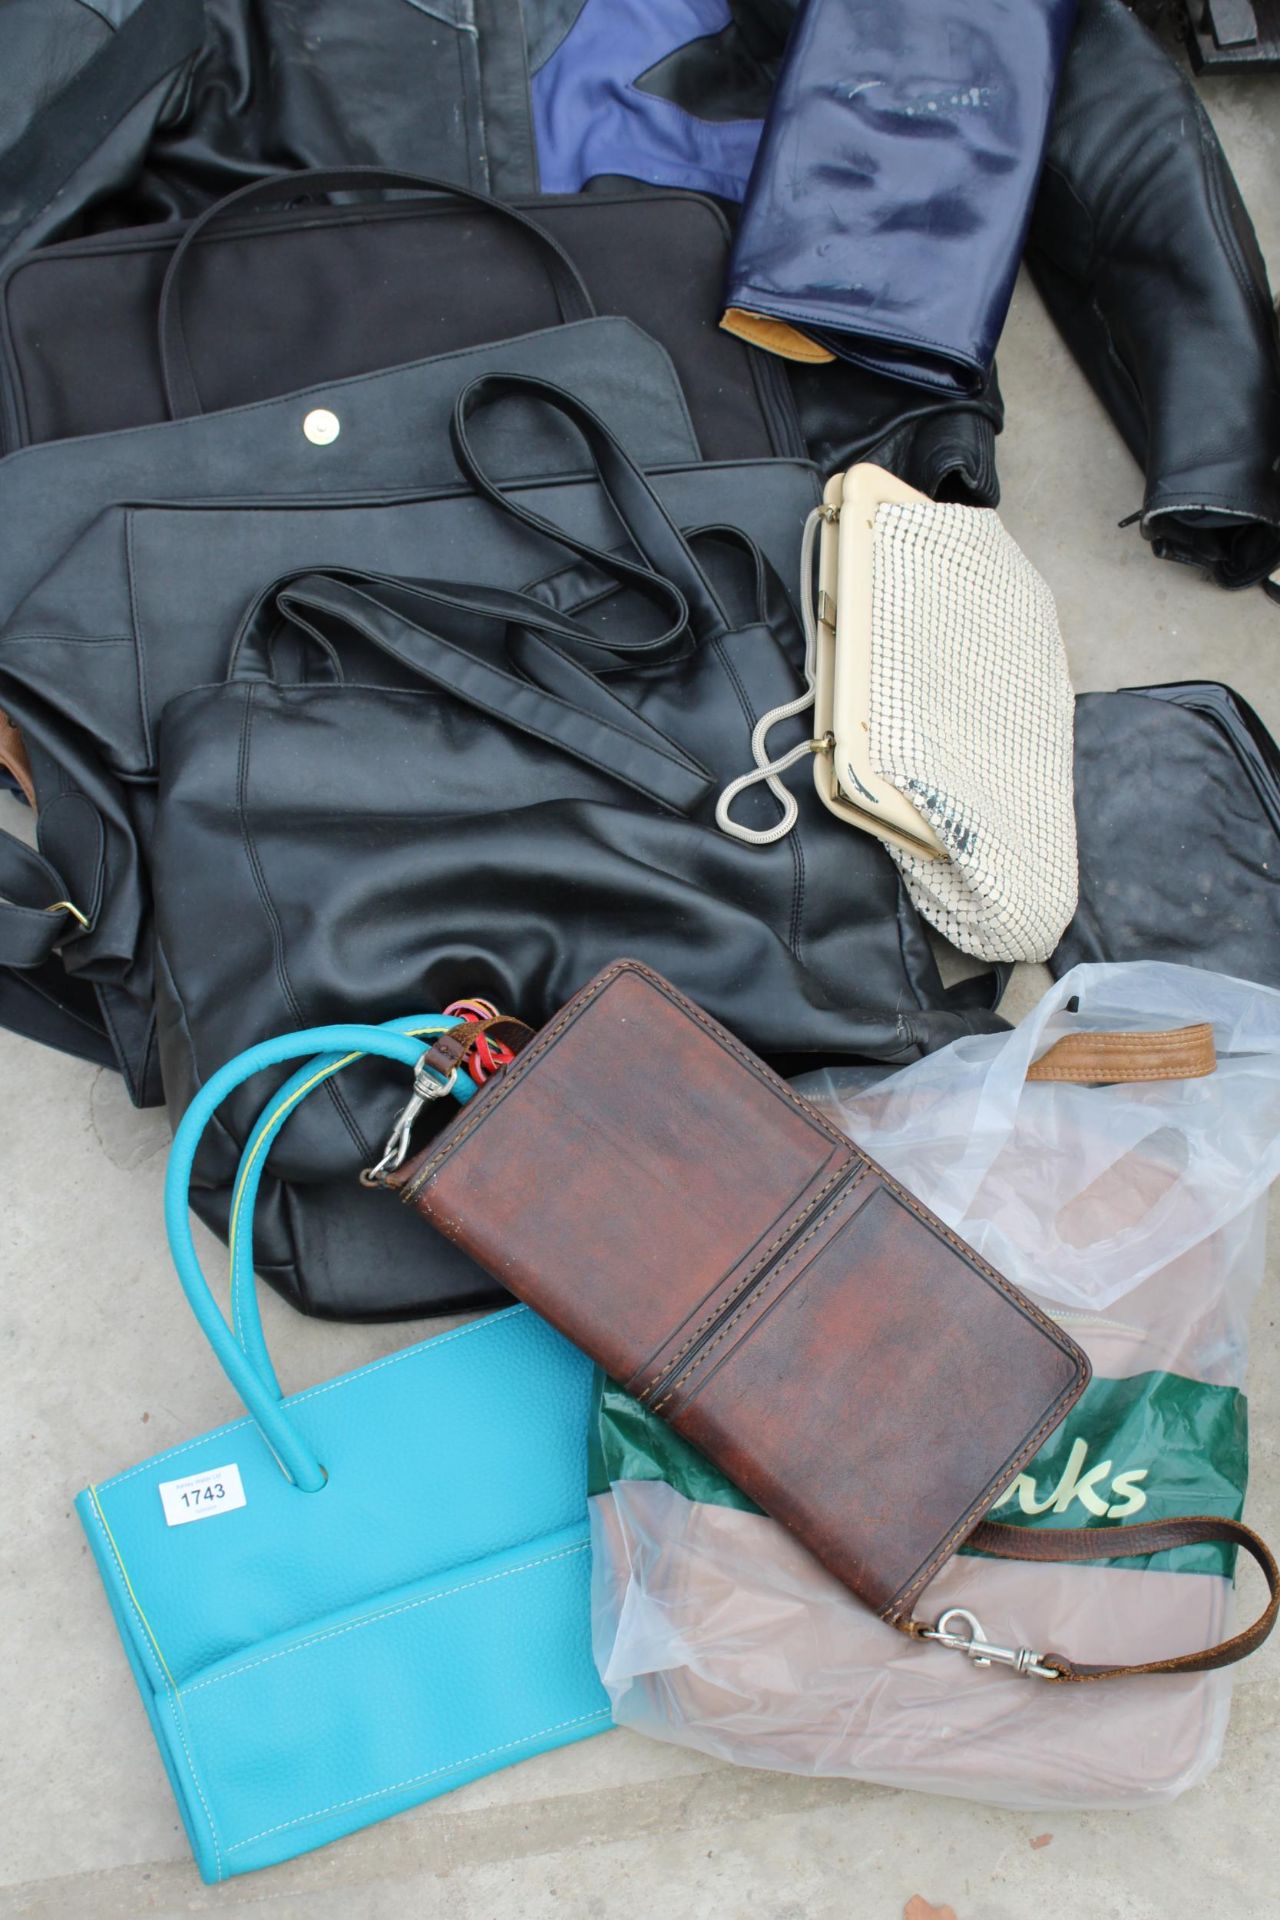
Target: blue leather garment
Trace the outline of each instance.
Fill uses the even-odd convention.
[[[250,1049],[211,1078],[176,1134],[166,1188],[166,1219],[176,1266],[200,1323],[251,1414],[88,1489],[76,1500],[203,1877],[213,1882],[294,1856],[516,1760],[606,1728],[611,1716],[591,1658],[585,1480],[590,1363],[522,1306],[458,1328],[319,1386],[282,1398],[264,1343],[252,1290],[251,1212],[266,1147],[299,1100],[348,1060],[370,1051],[412,1066],[426,1034],[455,1023],[437,1015],[379,1027],[316,1028]],[[283,1086],[244,1150],[233,1251],[233,1328],[223,1318],[197,1264],[188,1224],[187,1186],[198,1137],[227,1091],[264,1067],[319,1052],[324,1056]],[[159,1487],[174,1481],[223,1487],[201,1521],[170,1525]],[[245,1504],[225,1505],[231,1467],[238,1473]],[[474,1091],[463,1076],[455,1097]]]
[[[731,26],[729,0],[587,0],[557,46],[531,75],[531,96],[542,191],[549,193],[577,192],[598,176],[627,176],[655,185],[684,188],[735,200],[740,199],[760,135],[759,115],[707,118],[638,84],[648,70],[678,49]]]
[[[1071,30],[1076,0],[968,0],[964,6],[921,0],[866,5],[810,0],[793,33],[752,172],[727,283],[726,307],[788,323],[838,357],[928,388],[977,393],[989,371],[1012,294],[1046,142],[1054,91]]]

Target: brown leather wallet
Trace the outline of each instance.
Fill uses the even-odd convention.
[[[890,1624],[920,1635],[912,1606],[940,1566],[971,1535],[988,1552],[1041,1558],[1048,1536],[982,1522],[984,1514],[1069,1411],[1090,1378],[1087,1356],[1059,1327],[730,1034],[651,969],[625,959],[608,968],[579,993],[427,1149],[389,1178],[408,1203],[700,1449],[767,1513],[793,1531],[839,1580]],[[1061,1678],[1098,1677],[1118,1669],[1075,1669],[1064,1657],[1026,1655],[1022,1666]],[[1064,1558],[1106,1557],[1096,1532],[1073,1554],[1069,1534]]]

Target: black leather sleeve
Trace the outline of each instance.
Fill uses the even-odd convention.
[[[1157,554],[1203,568],[1225,587],[1260,583],[1280,562],[1280,346],[1265,268],[1249,216],[1214,130],[1191,84],[1121,0],[1081,0],[1076,32],[1066,63],[1030,236],[1028,261],[1047,308],[1146,474],[1140,526]]]

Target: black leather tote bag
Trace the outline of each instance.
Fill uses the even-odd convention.
[[[0,710],[18,724],[26,746],[15,761],[11,730],[0,733],[0,762],[15,769],[38,811],[38,850],[0,833],[0,1025],[124,1073],[131,1097],[142,1105],[162,1099],[155,1055],[145,855],[154,771],[153,732],[166,698],[221,673],[231,630],[243,606],[289,559],[289,541],[274,558],[271,533],[287,500],[327,506],[459,493],[447,428],[457,394],[478,372],[494,366],[573,379],[576,388],[655,467],[698,460],[699,451],[683,396],[665,351],[624,318],[599,317],[218,414],[19,450],[0,464]],[[548,409],[524,403],[486,421],[486,452],[508,472],[525,478],[572,473],[581,443]],[[258,527],[262,572],[219,563],[196,604],[191,604],[189,543],[207,546],[224,515]],[[89,525],[110,502],[218,500],[212,520],[133,508]],[[444,563],[453,534],[437,519],[442,546],[420,528],[415,546],[391,547],[391,564]],[[153,625],[147,588],[157,570],[167,576],[178,598]],[[133,532],[158,520],[166,527],[158,549]],[[339,429],[335,438],[308,438],[318,414]],[[39,582],[64,547],[68,557]]]
[[[535,385],[491,375],[460,398],[453,438],[461,467],[516,534],[534,536],[549,571],[537,596],[342,569],[299,575],[272,591],[243,627],[228,680],[171,701],[161,726],[159,795],[153,849],[165,1090],[177,1111],[224,1058],[262,1034],[359,1012],[375,1022],[478,993],[538,1026],[609,957],[631,952],[662,970],[777,1065],[855,1057],[904,1062],[963,1033],[1003,1024],[975,1003],[995,996],[993,975],[956,998],[944,993],[922,928],[882,847],[839,826],[798,778],[799,829],[784,842],[750,848],[715,828],[714,807],[762,712],[795,695],[804,651],[799,626],[766,561],[746,535],[716,524],[717,476],[705,480],[700,522],[678,523],[602,422],[566,394],[543,393],[586,437],[634,559],[576,535],[494,484],[472,449],[467,419],[485,401]],[[400,1211],[370,1207],[354,1176],[380,1153],[396,1088],[375,1064],[298,1115],[272,1152],[265,1275],[308,1310],[341,1316],[453,1308],[487,1298],[482,1280],[437,1246],[430,1257],[392,1258]],[[239,1151],[269,1088],[255,1083],[221,1109],[224,1131],[199,1165],[198,1209],[220,1225]],[[804,509],[792,468],[763,474],[796,537]]]
[[[0,706],[18,723],[33,767],[39,805],[40,859],[11,837],[0,843],[0,995],[0,1020],[12,1029],[123,1069],[132,1099],[145,1105],[162,1098],[155,1059],[148,860],[160,721],[171,698],[224,674],[231,641],[247,604],[283,572],[331,565],[464,579],[482,556],[488,581],[517,589],[546,570],[546,542],[466,486],[454,470],[454,484],[390,504],[272,501],[115,507],[105,511],[29,594],[0,635]],[[818,498],[817,476],[805,462],[739,462],[660,470],[654,482],[674,518],[692,526],[713,518],[746,530],[779,570],[794,566],[797,527]],[[602,544],[617,535],[599,486],[555,479],[530,482],[520,491],[572,532]]]
[[[374,167],[295,174],[241,188],[195,221],[75,241],[28,255],[0,280],[0,388],[5,448],[139,425],[264,400],[306,385],[375,370],[601,313],[627,316],[668,349],[707,459],[731,459],[804,454],[793,401],[781,364],[718,330],[720,286],[730,248],[726,222],[713,203],[691,195],[532,198],[508,205],[466,188]],[[291,205],[303,195],[356,190],[400,194],[379,204]]]

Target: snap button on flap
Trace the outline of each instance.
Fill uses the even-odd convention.
[[[309,411],[303,420],[303,431],[306,438],[313,444],[322,446],[330,444],[338,437],[340,430],[340,422],[338,416],[328,409],[319,408]]]

